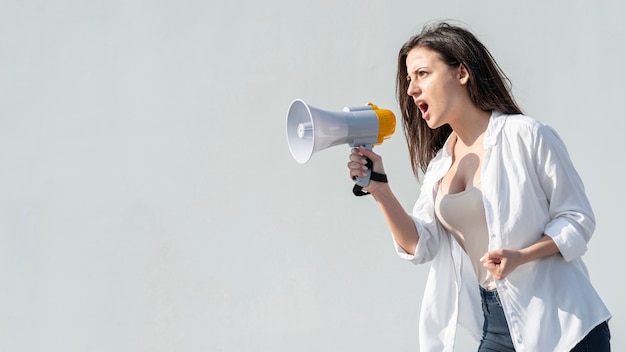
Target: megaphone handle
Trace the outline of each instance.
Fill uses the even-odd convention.
[[[364,187],[368,186],[370,181],[371,175],[371,171],[373,167],[373,165],[372,161],[368,158],[367,159],[367,169],[365,172],[365,176],[356,178],[356,185],[361,186],[359,187]],[[372,145],[367,144],[369,145],[363,145],[363,147],[367,150],[372,151],[373,149]]]
[[[365,176],[361,177],[355,177],[355,184],[353,188],[353,194],[356,196],[362,196],[370,194],[361,190],[365,187],[368,186],[371,178],[373,163],[369,158],[366,158],[367,162],[366,167],[367,165],[367,169],[365,172]],[[362,145],[366,149],[372,151],[373,147],[372,145]]]

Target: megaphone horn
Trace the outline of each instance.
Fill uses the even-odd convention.
[[[394,114],[389,110],[380,109],[375,105],[370,103],[365,106],[347,107],[341,112],[326,111],[309,105],[300,99],[296,99],[290,105],[287,116],[287,136],[289,148],[293,157],[297,162],[302,164],[307,162],[313,154],[321,150],[340,144],[347,144],[352,147],[363,146],[371,150],[373,145],[382,143],[385,139],[390,137],[395,131],[396,122]],[[369,182],[369,177],[357,179],[357,184],[365,188]]]

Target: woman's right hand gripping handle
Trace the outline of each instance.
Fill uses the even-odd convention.
[[[372,180],[363,190],[370,193],[375,198],[396,241],[408,254],[414,255],[415,250],[419,237],[413,220],[404,209],[393,193],[388,183],[379,182]],[[385,174],[382,158],[377,154],[362,147],[353,148],[349,158],[348,167],[351,179],[364,176],[367,169],[367,157],[371,160],[373,165],[371,170],[377,173]]]
[[[370,165],[372,165],[372,172],[386,177],[381,157],[370,150],[361,146],[352,149],[348,166],[350,170],[350,176],[352,180],[357,181],[357,184],[363,186],[363,191],[371,193],[370,190],[376,190],[380,185],[386,183],[376,181],[376,177],[369,178],[366,173],[368,170],[368,158],[371,162]],[[369,184],[367,181],[362,185],[356,178],[368,178]]]

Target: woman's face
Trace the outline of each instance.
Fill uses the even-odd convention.
[[[464,104],[468,102],[469,95],[466,86],[469,75],[462,65],[456,68],[450,67],[441,60],[437,52],[425,47],[416,47],[409,52],[406,59],[408,87],[407,94],[413,98],[415,104],[421,112],[422,117],[427,123],[430,128],[435,129],[447,123],[453,125],[456,120],[462,116]]]

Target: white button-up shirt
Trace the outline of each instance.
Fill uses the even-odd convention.
[[[533,261],[518,267],[503,280],[495,280],[516,351],[570,351],[595,326],[611,317],[610,313],[591,284],[581,256],[586,252],[588,243],[595,227],[595,219],[581,180],[573,166],[563,142],[552,128],[524,115],[509,115],[493,112],[483,141],[486,151],[481,168],[481,183],[485,211],[489,234],[489,250],[504,248],[521,249],[533,244],[545,234],[552,238],[560,250],[560,255],[554,255]],[[479,286],[468,256],[437,219],[434,209],[435,198],[440,180],[448,171],[452,163],[450,138],[430,164],[424,177],[420,195],[411,214],[420,237],[413,256],[408,254],[394,240],[395,248],[400,256],[416,264],[432,262],[425,289],[420,316],[420,351],[453,351],[457,324],[464,326],[475,339],[481,340],[483,319]]]

